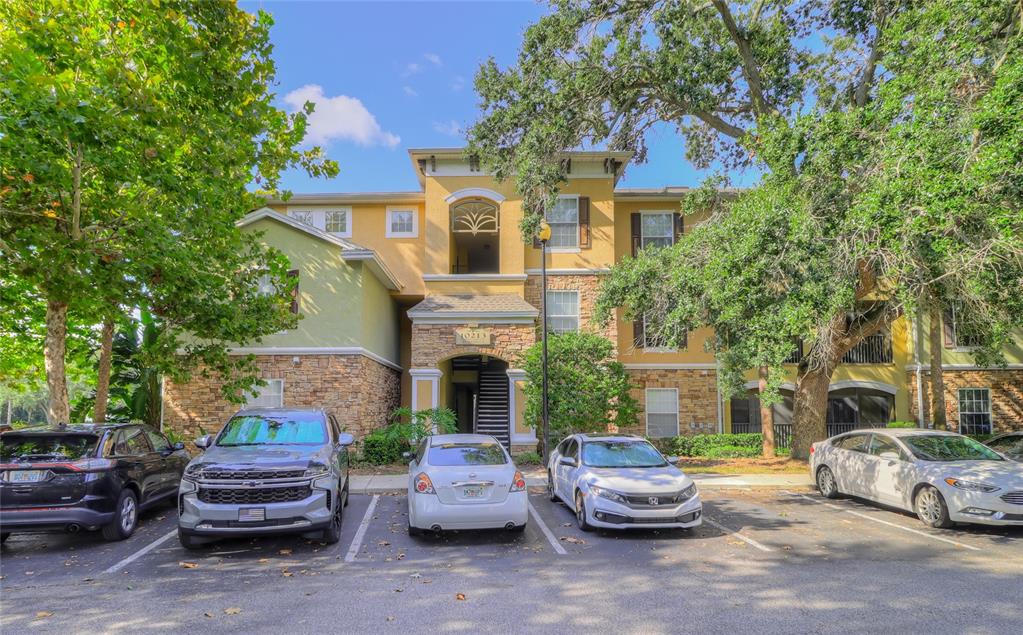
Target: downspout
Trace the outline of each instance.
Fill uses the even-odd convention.
[[[913,344],[913,358],[915,370],[917,407],[918,411],[917,423],[919,428],[925,428],[922,390],[923,386],[922,377],[922,369],[920,359],[919,318],[917,315],[917,319],[911,323],[911,333]]]
[[[162,434],[164,431],[164,419],[165,397],[165,376],[161,375],[160,382],[160,424],[159,429]]]
[[[720,387],[720,364],[719,359],[715,355],[715,385],[716,401],[717,423],[717,430],[718,434],[723,434],[723,402]]]

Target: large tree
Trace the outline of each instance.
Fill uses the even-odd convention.
[[[45,0],[37,3],[0,3],[0,223],[0,274],[32,287],[45,304],[45,373],[50,392],[49,420],[66,421],[68,416],[65,364],[68,319],[110,323],[122,311],[141,305],[152,310],[163,327],[158,345],[168,369],[183,374],[196,365],[237,379],[226,384],[235,393],[253,380],[233,372],[245,368],[246,359],[227,357],[225,346],[279,330],[295,320],[288,310],[286,264],[281,256],[236,229],[235,222],[260,202],[246,187],[253,181],[266,190],[275,191],[281,170],[296,165],[315,175],[333,175],[337,167],[316,148],[298,151],[311,107],[290,116],[273,106],[275,73],[267,14],[251,15],[226,2],[169,1],[150,3],[109,0]],[[279,294],[261,295],[257,282],[269,275]]]
[[[471,150],[501,178],[514,174],[526,207],[523,235],[531,236],[543,210],[566,178],[559,154],[574,147],[607,144],[614,149],[633,149],[643,161],[646,131],[663,121],[676,125],[685,139],[687,157],[698,166],[759,167],[765,175],[753,190],[724,198],[710,187],[689,198],[683,211],[715,208],[713,220],[694,229],[675,247],[625,262],[610,276],[601,301],[604,314],[622,305],[630,317],[661,309],[667,316],[658,322],[669,334],[702,325],[712,325],[726,389],[737,392],[748,369],[768,366],[765,402],[776,400],[784,362],[801,338],[808,348],[796,376],[793,455],[806,457],[811,442],[823,438],[828,385],[845,352],[933,295],[949,300],[968,291],[990,322],[990,351],[1017,318],[996,300],[1019,286],[1020,214],[1012,160],[1019,147],[1018,109],[1009,98],[1019,66],[1020,2],[953,0],[923,3],[873,1],[788,3],[661,0],[582,2],[564,0],[527,31],[517,64],[503,71],[491,60],[476,76],[484,114],[470,131]],[[913,176],[898,171],[908,162],[925,161],[917,137],[942,134],[957,152],[948,164],[927,163],[930,191],[913,190]],[[953,163],[969,184],[951,207],[942,205],[943,180]],[[918,118],[918,100],[946,114]],[[892,175],[898,175],[902,190],[888,186]],[[941,249],[927,246],[935,235]]]

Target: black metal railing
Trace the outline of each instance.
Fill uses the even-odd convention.
[[[774,424],[775,444],[777,448],[791,448],[792,430],[792,424]],[[829,437],[858,429],[866,429],[885,426],[879,425],[847,423],[827,423],[827,437]],[[755,423],[732,423],[732,433],[738,434],[745,433],[761,433],[762,425]]]
[[[887,335],[879,334],[867,337],[846,353],[841,362],[847,364],[889,364],[893,362],[893,352],[891,339]]]

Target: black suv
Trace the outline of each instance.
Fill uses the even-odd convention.
[[[12,532],[102,530],[105,539],[124,540],[135,531],[140,511],[163,501],[174,503],[181,475],[190,458],[181,443],[172,444],[160,433],[144,424],[83,424],[34,427],[0,433],[0,539],[5,541]]]

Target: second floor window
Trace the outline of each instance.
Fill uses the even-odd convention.
[[[347,207],[330,209],[289,209],[289,214],[293,219],[328,233],[345,238],[351,237],[351,209]]]
[[[547,295],[547,324],[549,329],[555,333],[579,331],[579,292],[574,290],[548,290]]]
[[[969,348],[982,346],[982,337],[972,329],[970,324],[966,317],[966,312],[962,305],[957,303],[944,312],[944,331],[945,347],[950,348]]]
[[[675,232],[674,223],[674,214],[670,212],[662,213],[643,213],[641,227],[641,248],[657,247],[661,248],[673,245]]]
[[[325,212],[325,232],[336,234],[351,234],[348,230],[348,215],[346,210],[337,210],[335,211],[329,211]]]
[[[389,209],[387,211],[387,229],[386,236],[392,238],[414,238],[418,236],[417,217],[416,211],[411,209]]]
[[[558,197],[556,204],[547,214],[547,221],[551,228],[551,238],[548,245],[551,249],[574,249],[579,248],[579,198],[574,196]]]

